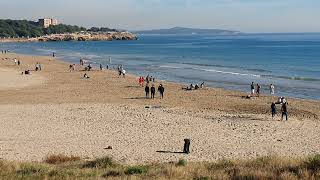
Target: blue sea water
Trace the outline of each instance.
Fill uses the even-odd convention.
[[[54,52],[56,52],[57,57],[73,63],[78,63],[80,58],[82,57],[97,65],[101,63],[105,66],[109,63],[109,57],[113,58],[111,67],[115,67],[119,64],[123,65],[127,72],[142,76],[149,74],[159,79],[173,81],[188,84],[199,84],[203,81],[208,85],[214,87],[221,87],[227,89],[249,92],[250,88],[250,83],[253,82],[261,84],[263,93],[269,93],[268,87],[271,83],[275,84],[277,95],[309,99],[320,99],[320,34],[241,34],[243,35],[221,36],[185,35],[186,36],[160,35],[141,35],[137,41],[79,42],[44,42],[22,43],[4,43],[0,44],[0,49],[7,49],[19,53],[38,55],[50,55]]]

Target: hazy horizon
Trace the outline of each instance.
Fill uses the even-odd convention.
[[[36,20],[43,17],[57,18],[61,23],[88,27],[106,27],[129,30],[133,31],[140,30],[163,29],[175,27],[182,27],[208,29],[222,29],[239,31],[248,33],[252,33],[315,32],[320,32],[320,23],[317,23],[317,17],[320,17],[320,1],[312,0],[269,0],[268,2],[261,0],[173,0],[95,0],[88,1],[82,0],[70,0],[66,1],[60,0],[44,2],[39,0],[30,0],[26,1],[16,0],[4,1],[6,0],[0,0],[0,6],[4,7],[0,12],[1,19],[17,19]]]

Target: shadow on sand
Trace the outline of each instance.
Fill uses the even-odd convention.
[[[186,154],[184,152],[180,152],[168,151],[155,151],[158,153],[166,153],[179,154]]]
[[[123,98],[126,99],[133,100],[146,99],[145,97],[131,97],[127,98]]]

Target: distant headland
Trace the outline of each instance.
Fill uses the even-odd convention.
[[[11,19],[1,20],[0,18],[0,42],[25,42],[48,41],[101,41],[124,40],[137,40],[137,36],[131,32],[120,30],[103,27],[102,28],[94,27],[88,29],[83,27],[75,26],[71,25],[59,24],[58,21],[59,20],[47,18],[42,18],[38,22],[25,20],[9,20]]]
[[[197,34],[202,35],[230,35],[239,34],[242,32],[238,31],[229,30],[217,29],[199,29],[193,28],[177,27],[173,27],[175,28],[165,29],[146,30],[142,31],[135,31],[134,33],[138,34],[155,35],[193,35]]]

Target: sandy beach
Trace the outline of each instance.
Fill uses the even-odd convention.
[[[165,99],[160,99],[158,94],[154,100],[144,98],[144,88],[139,86],[137,77],[129,75],[124,78],[118,78],[117,72],[109,70],[100,71],[96,70],[87,72],[91,79],[83,79],[83,67],[76,65],[76,72],[68,72],[69,64],[49,57],[41,57],[13,54],[0,54],[0,158],[8,160],[31,161],[41,161],[46,155],[63,153],[69,155],[75,155],[90,159],[107,155],[122,163],[129,164],[177,161],[180,157],[192,161],[212,161],[224,158],[253,158],[261,156],[272,155],[299,157],[320,153],[320,102],[313,100],[303,100],[288,98],[289,121],[280,121],[280,107],[278,107],[278,115],[272,120],[269,106],[278,98],[265,95],[245,100],[246,93],[215,88],[206,88],[194,91],[181,90],[183,85],[175,83],[156,80],[156,87],[161,83],[165,86]],[[187,155],[173,152],[181,152],[184,138],[191,138],[191,154]],[[32,75],[20,75],[23,70],[33,68],[36,62],[41,62],[43,70],[39,72],[32,71]],[[19,68],[13,63],[13,58],[19,59],[22,63]],[[104,149],[112,145],[112,150]]]

